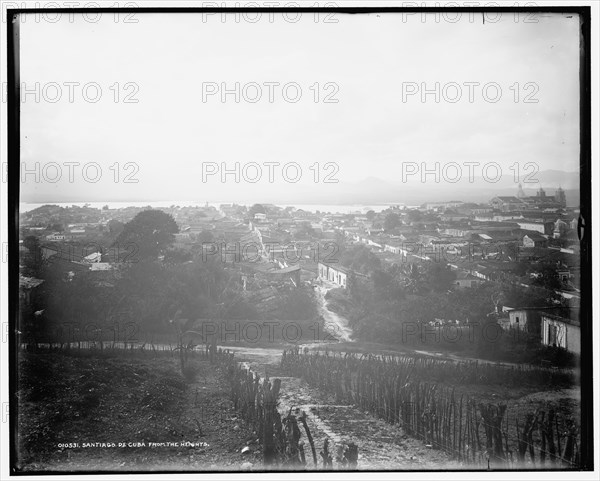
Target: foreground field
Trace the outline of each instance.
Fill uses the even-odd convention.
[[[251,430],[239,420],[229,399],[228,386],[220,369],[202,358],[192,360],[198,372],[196,380],[186,381],[178,371],[177,359],[165,354],[160,355],[123,353],[102,354],[98,351],[68,351],[24,353],[19,363],[18,451],[21,471],[65,471],[228,470],[247,469],[261,461],[260,449]],[[245,446],[250,448],[247,453],[240,454]]]
[[[56,351],[23,352],[19,365],[18,447],[21,471],[215,471],[264,470],[261,440],[253,427],[234,410],[231,398],[230,371],[217,362],[213,365],[200,353],[193,354],[188,364],[193,367],[185,378],[179,373],[178,356],[167,352],[128,350],[71,349]],[[324,370],[282,368],[282,351],[278,348],[232,347],[236,359],[262,378],[281,378],[281,390],[277,408],[282,415],[307,413],[307,420],[318,454],[328,442],[331,450],[352,443],[358,445],[358,470],[397,470],[485,469],[487,455],[475,462],[445,451],[426,431],[411,432],[386,418],[385,413],[335,387],[339,376],[330,369],[324,385],[313,377]],[[510,420],[503,430],[513,440],[516,435],[515,414],[521,419],[539,409],[553,409],[560,418],[578,418],[579,390],[564,384],[550,391],[545,381],[526,376],[531,382],[511,386],[499,380],[463,382],[456,395],[464,395],[485,403],[507,403]],[[315,469],[306,438],[302,433],[307,459],[306,469]],[[439,384],[441,389],[453,388],[453,374]],[[436,371],[460,372],[451,367],[437,366]],[[492,469],[507,469],[512,465],[493,463]],[[482,367],[484,374],[499,369],[491,365]],[[535,430],[531,441],[539,446],[539,432]],[[538,468],[540,450],[536,447],[536,463],[527,467]],[[433,381],[427,367],[421,378]],[[321,457],[316,453],[317,469],[322,469]],[[342,465],[334,464],[332,469],[345,469]],[[382,392],[373,399],[386,399]],[[546,463],[545,468],[560,467]]]

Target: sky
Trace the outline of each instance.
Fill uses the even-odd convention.
[[[433,16],[390,14],[336,15],[332,24],[305,12],[298,21],[264,13],[254,24],[251,17],[192,14],[135,14],[136,24],[106,13],[95,23],[79,15],[64,15],[54,23],[29,15],[21,19],[21,85],[31,92],[22,100],[21,121],[22,166],[32,172],[39,166],[39,175],[29,174],[21,187],[21,202],[180,199],[184,200],[301,199],[308,203],[313,193],[322,201],[336,201],[334,192],[351,192],[354,184],[369,178],[413,184],[435,191],[444,180],[402,175],[417,165],[419,169],[440,169],[454,161],[461,167],[460,175],[481,177],[481,166],[496,162],[504,175],[513,175],[516,162],[522,177],[533,162],[538,170],[579,171],[579,18],[575,15],[537,15],[533,24],[506,12],[497,22],[465,13],[455,22]],[[235,171],[237,161],[241,178],[220,175],[223,167]],[[480,163],[469,172],[467,162]]]

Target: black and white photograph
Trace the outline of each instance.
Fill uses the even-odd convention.
[[[598,165],[598,5],[593,2],[257,2],[2,2],[2,361],[1,478],[136,474],[148,479],[179,479],[190,472],[200,479],[242,473],[244,479],[365,479],[598,479],[598,258],[597,249]]]

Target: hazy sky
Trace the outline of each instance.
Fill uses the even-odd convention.
[[[559,15],[536,16],[537,23],[516,22],[511,13],[494,23],[464,14],[456,23],[418,15],[406,18],[400,14],[336,15],[337,23],[324,23],[306,12],[297,23],[265,14],[255,23],[229,16],[193,14],[136,14],[137,23],[123,23],[107,13],[96,23],[64,14],[56,24],[29,16],[21,23],[21,83],[32,91],[39,82],[40,102],[30,93],[21,107],[22,159],[28,169],[54,161],[62,168],[62,180],[52,184],[43,174],[37,184],[31,175],[22,187],[22,201],[100,200],[223,199],[231,195],[284,194],[294,189],[317,189],[310,166],[319,161],[322,179],[326,162],[335,162],[340,170],[332,176],[344,184],[371,177],[400,182],[403,162],[447,163],[498,162],[506,175],[514,163],[536,162],[540,169],[579,170],[579,140],[578,17]],[[212,176],[202,183],[202,162],[257,163],[263,167],[263,179],[255,184]],[[302,168],[302,180],[295,185],[285,181],[279,168],[274,166],[274,183],[268,183],[266,162],[297,162]],[[103,168],[100,181],[93,183],[83,179],[80,167],[74,166],[74,183],[69,183],[67,162],[97,163]],[[135,162],[139,169],[132,175],[139,183],[123,183],[127,162]],[[236,81],[241,85],[239,104],[232,93],[221,99],[221,86],[234,90]],[[421,88],[435,89],[436,81],[440,86],[438,103],[433,93],[421,98]],[[253,83],[260,85],[262,97],[253,103],[257,91]],[[93,81],[102,89],[98,102],[92,102],[97,93]],[[73,102],[69,98],[69,82],[80,82],[73,86]],[[470,100],[468,82],[477,82]],[[460,86],[462,97],[455,103],[456,85]],[[116,183],[114,166],[118,161],[120,174]],[[267,82],[274,82],[272,103]],[[52,179],[56,170],[47,168],[46,177]],[[89,179],[97,175],[92,167],[87,172]],[[220,92],[203,97],[212,87]],[[323,102],[328,94],[338,103]],[[292,103],[300,86],[301,98]],[[87,100],[81,90],[87,84]],[[245,171],[252,178],[256,170]]]

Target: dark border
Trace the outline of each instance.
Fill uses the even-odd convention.
[[[581,395],[581,419],[580,423],[582,446],[582,465],[586,469],[593,470],[594,460],[594,414],[593,391],[593,333],[592,324],[593,320],[592,269],[592,190],[591,111],[591,27],[590,10],[588,6],[586,15],[580,16],[580,201],[580,216],[579,223],[581,247],[580,257],[581,275],[581,304],[584,309],[580,309],[581,343],[580,389]],[[586,440],[585,450],[583,440]]]
[[[8,337],[9,345],[9,403],[10,473],[14,472],[12,468],[17,459],[16,444],[18,399],[16,395],[17,387],[17,377],[16,370],[18,365],[17,350],[17,333],[19,301],[19,252],[18,248],[19,234],[20,174],[20,36],[19,22],[14,20],[13,14],[7,11],[7,137],[8,156],[7,169],[8,269],[9,333]]]
[[[18,359],[17,349],[19,254],[18,249],[20,189],[20,127],[19,22],[15,17],[22,13],[73,13],[247,13],[251,12],[272,13],[292,13],[296,12],[358,14],[428,12],[481,12],[570,13],[580,16],[580,187],[581,291],[581,321],[581,472],[594,470],[593,379],[592,296],[591,213],[592,176],[591,169],[591,6],[536,6],[531,7],[377,7],[259,8],[140,7],[136,8],[65,8],[7,9],[7,86],[8,150],[7,181],[8,206],[9,336],[9,398],[10,462],[9,475],[69,475],[110,474],[114,475],[137,474],[244,474],[239,471],[79,471],[20,471],[16,469],[17,455],[16,448],[17,408],[16,388]],[[331,472],[434,472],[483,472],[487,470],[429,470],[363,470],[353,471],[337,470]],[[566,469],[543,470],[529,469],[496,469],[491,472],[515,472],[574,471]],[[280,473],[295,472],[318,473],[322,471],[292,471],[262,470],[251,473]]]

